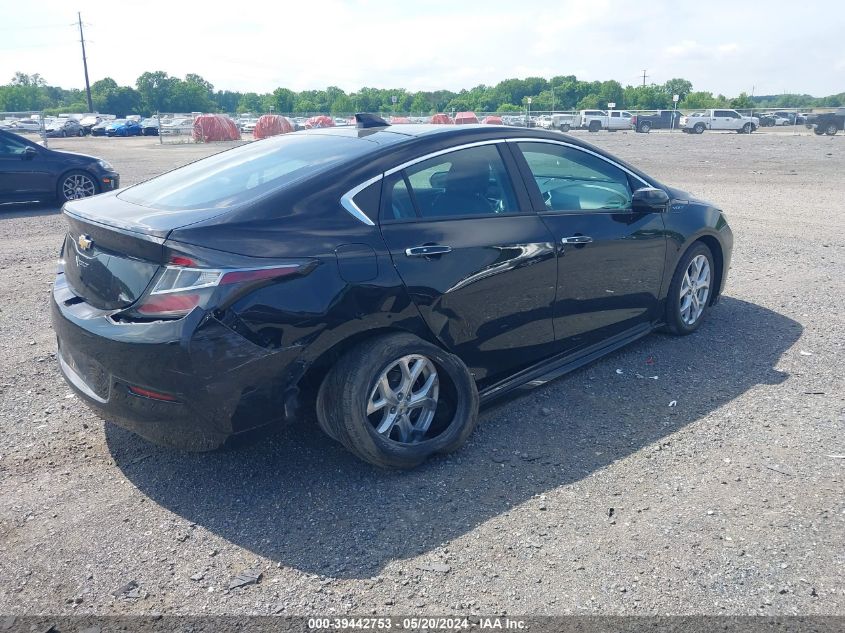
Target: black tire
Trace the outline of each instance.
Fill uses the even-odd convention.
[[[825,134],[829,136],[833,136],[837,133],[838,129],[838,128],[835,123],[831,122],[826,126],[825,130]]]
[[[664,330],[672,334],[681,336],[691,334],[699,328],[707,313],[714,293],[718,290],[714,285],[716,279],[713,255],[709,248],[703,242],[696,242],[684,254],[679,261],[671,281],[666,302],[664,318],[665,325]],[[693,260],[700,255],[705,257],[709,266],[710,278],[707,295],[703,303],[703,309],[696,319],[691,323],[685,322],[681,315],[681,288],[688,268]]]
[[[698,123],[694,125],[693,130],[695,134],[702,134],[705,130],[706,125],[702,123]]]
[[[741,133],[748,134],[752,133],[753,129],[753,126],[751,122],[744,124],[742,128],[737,132]]]
[[[475,383],[467,368],[459,358],[412,335],[397,333],[374,338],[366,341],[347,352],[332,368],[321,385],[317,397],[317,414],[321,428],[358,457],[378,467],[404,469],[414,468],[436,453],[447,453],[458,449],[464,444],[477,423],[479,398]],[[367,404],[373,396],[379,377],[400,359],[410,355],[422,356],[435,366],[441,394],[437,400],[437,406],[431,426],[420,440],[412,443],[404,443],[378,433],[367,413]]]
[[[814,127],[813,130],[814,134],[817,135],[823,135],[825,134],[825,130],[819,127]]]
[[[73,170],[62,175],[59,179],[57,185],[56,196],[59,202],[62,203],[81,197],[89,197],[100,192],[100,188],[96,178],[87,172],[79,170]],[[67,195],[66,185],[69,186],[72,179],[78,179],[77,182],[88,182],[82,186],[86,192],[90,192],[83,195]]]
[[[567,123],[565,124],[563,124],[560,129],[561,129],[562,132],[566,133],[570,132],[571,129],[571,125]]]
[[[77,136],[79,137],[83,137],[85,135],[84,130],[80,129],[78,132]]]
[[[648,122],[644,122],[640,124],[639,123],[639,127],[638,131],[644,133],[649,133],[651,128],[651,124]]]
[[[67,132],[64,130],[61,131],[61,136],[62,138],[66,138],[67,136]]]
[[[591,132],[596,132],[600,131],[602,127],[600,122],[596,120],[591,120],[588,126],[588,131]]]

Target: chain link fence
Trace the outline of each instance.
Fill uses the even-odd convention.
[[[16,133],[35,141],[41,142],[46,146],[48,143],[48,138],[46,134],[46,128],[50,122],[49,118],[45,118],[44,113],[39,111],[25,111],[21,112],[0,112],[0,129]]]
[[[135,115],[122,119],[106,114],[76,114],[58,117],[45,116],[43,112],[30,111],[26,112],[0,112],[0,128],[14,132],[47,145],[52,138],[73,136],[116,137],[157,137],[160,144],[176,144],[208,142],[203,136],[194,134],[195,121],[204,113],[194,112],[160,112],[148,117]],[[521,127],[538,127],[567,131],[587,129],[589,123],[581,116],[584,111],[562,110],[533,110],[529,107],[520,111],[459,113],[452,111],[444,112],[450,122],[489,122]],[[234,113],[217,115],[229,119],[237,130],[229,138],[235,141],[252,141],[256,122],[262,114],[280,114],[288,118],[295,130],[306,129],[312,125],[316,117],[320,117],[319,125],[332,124],[336,126],[354,125],[354,113],[339,113],[327,114],[323,112],[291,113],[270,113]],[[803,132],[807,114],[836,110],[833,108],[765,108],[743,109],[720,108],[724,110],[733,110],[744,116],[753,116],[759,118],[759,127]],[[402,112],[378,113],[392,124],[431,122],[432,114],[428,112]],[[616,109],[602,109],[607,116],[629,120],[629,116],[653,115],[656,110]],[[677,109],[679,116],[701,111],[701,109]],[[618,126],[608,128],[623,130],[633,128],[621,120]]]

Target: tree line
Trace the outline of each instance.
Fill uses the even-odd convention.
[[[613,101],[618,109],[642,110],[672,108],[674,94],[680,95],[680,109],[779,107],[833,107],[845,105],[845,93],[818,98],[808,95],[788,94],[751,97],[744,92],[733,98],[705,91],[693,91],[692,82],[682,78],[669,79],[666,83],[624,87],[617,81],[582,81],[571,75],[504,80],[493,86],[481,85],[455,92],[447,90],[409,92],[404,89],[363,88],[349,94],[334,85],[322,90],[295,91],[280,87],[269,93],[241,92],[218,89],[198,74],[188,74],[182,79],[162,71],[141,73],[133,86],[121,86],[109,76],[91,84],[92,101],[96,111],[124,116],[130,114],[150,115],[155,112],[199,112],[256,113],[271,112],[293,114],[323,113],[344,114],[354,112],[407,113],[418,115],[457,111],[496,112],[522,112],[531,98],[531,111],[570,110],[604,108]],[[0,112],[44,111],[49,114],[88,111],[84,90],[53,87],[39,74],[28,75],[18,71],[9,83],[0,87]]]

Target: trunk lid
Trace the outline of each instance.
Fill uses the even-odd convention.
[[[67,282],[73,292],[92,306],[104,310],[118,310],[130,306],[143,294],[164,261],[164,242],[168,235],[175,229],[217,216],[226,210],[222,209],[177,211],[154,209],[123,200],[115,192],[66,203],[63,210],[69,226],[63,247],[64,269]]]
[[[122,309],[129,306],[141,296],[160,267],[163,254],[163,239],[137,232],[132,232],[99,223],[77,216],[66,210],[65,214],[69,225],[63,246],[64,272],[69,286],[74,293],[91,305],[102,310]]]

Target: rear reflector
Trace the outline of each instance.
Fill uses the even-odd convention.
[[[223,285],[275,278],[289,275],[296,272],[300,267],[297,265],[284,266],[263,269],[234,271],[225,273],[219,282],[219,285]]]
[[[198,264],[192,259],[188,257],[182,256],[172,256],[170,260],[170,264],[177,266],[190,267],[194,267]]]
[[[136,310],[142,314],[148,314],[165,315],[171,313],[187,313],[199,304],[200,298],[199,294],[166,294],[162,295],[150,295]]]
[[[175,402],[176,398],[174,396],[157,392],[139,387],[129,386],[129,391],[135,395],[157,400],[169,402]]]

